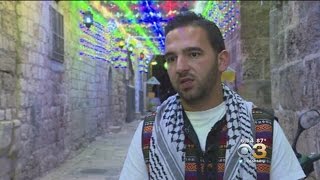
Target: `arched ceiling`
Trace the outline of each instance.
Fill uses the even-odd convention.
[[[80,46],[80,51],[79,53],[82,57],[109,62],[117,68],[128,68],[128,60],[127,53],[130,46],[134,48],[130,57],[135,62],[139,61],[139,65],[134,65],[141,71],[147,72],[148,66],[153,56],[163,54],[164,50],[164,27],[171,18],[182,10],[190,10],[203,15],[206,18],[216,23],[221,30],[225,38],[239,27],[239,14],[240,5],[239,1],[155,1],[145,0],[141,1],[71,1],[73,7],[78,13],[80,18],[79,27],[81,31],[79,44]],[[86,28],[82,20],[85,11],[90,11],[93,15],[93,24],[90,28]],[[121,46],[120,42],[127,47]],[[141,53],[145,55],[141,58]]]
[[[147,0],[145,1],[96,1],[90,2],[91,6],[105,16],[109,16],[109,20],[108,25],[115,30],[120,29],[119,33],[115,33],[115,36],[120,39],[128,39],[129,36],[131,40],[138,41],[155,54],[161,54],[164,50],[164,26],[172,17],[182,10],[191,10],[201,14],[217,23],[220,28],[222,28],[224,35],[226,35],[227,28],[231,30],[237,27],[238,22],[237,17],[239,13],[238,1],[153,1]]]

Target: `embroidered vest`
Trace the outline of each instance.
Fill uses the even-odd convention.
[[[225,157],[227,137],[227,124],[224,116],[224,118],[214,125],[207,138],[206,147],[206,152],[199,151],[199,147],[194,143],[193,136],[186,132],[185,145],[186,149],[185,154],[185,180],[211,179],[223,180],[225,165]],[[252,113],[255,123],[255,131],[256,129],[254,147],[256,148],[254,156],[256,156],[257,180],[270,180],[270,175],[272,152],[273,122],[276,118],[272,115],[258,108],[253,108]],[[145,117],[143,128],[142,137],[142,148],[145,161],[148,170],[149,172],[149,158],[150,142],[155,115]]]

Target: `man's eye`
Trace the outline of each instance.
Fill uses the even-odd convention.
[[[200,54],[199,52],[191,52],[189,55],[190,57],[195,58],[201,55]]]
[[[166,57],[165,60],[169,63],[175,61],[176,57],[175,59],[175,56],[168,56],[170,57]]]

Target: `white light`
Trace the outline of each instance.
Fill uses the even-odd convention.
[[[87,23],[91,23],[91,18],[90,17],[86,17],[86,21]]]

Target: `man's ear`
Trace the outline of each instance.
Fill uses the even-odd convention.
[[[229,52],[226,50],[222,50],[218,55],[218,67],[220,72],[222,72],[226,70],[229,65]]]

